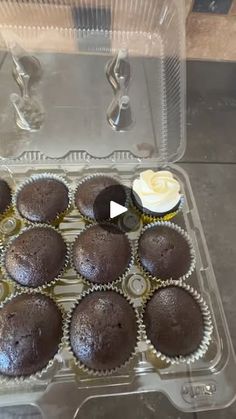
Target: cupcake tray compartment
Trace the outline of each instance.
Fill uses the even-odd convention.
[[[115,395],[160,391],[167,395],[176,407],[184,411],[196,411],[221,408],[232,402],[235,396],[235,379],[236,369],[235,358],[216,283],[197,210],[187,175],[184,171],[175,165],[168,167],[179,181],[185,198],[183,210],[171,221],[186,229],[192,240],[196,254],[196,268],[186,282],[200,293],[210,308],[214,328],[211,344],[205,356],[191,364],[171,365],[153,355],[145,341],[140,340],[138,352],[131,362],[112,375],[101,377],[93,376],[74,366],[69,352],[65,348],[60,351],[53,364],[42,378],[13,384],[0,382],[0,405],[25,404],[36,404],[48,418],[73,416],[88,398]],[[50,172],[64,177],[74,191],[77,182],[89,174],[101,172],[108,175],[117,177],[124,185],[130,186],[139,173],[147,168],[157,170],[157,167],[133,162],[107,166],[102,163],[74,165],[51,167],[45,161],[45,165],[9,165],[1,168],[0,175],[6,179],[14,190],[31,175]],[[90,288],[69,266],[65,273],[54,286],[48,287],[48,291],[68,311],[83,291]],[[139,288],[150,290],[155,284],[144,276],[135,263],[130,271],[122,281],[116,285],[130,298],[140,311],[143,302]],[[86,224],[73,207],[58,226],[67,243],[72,242]],[[9,239],[20,232],[27,224],[13,211],[0,221],[1,240],[4,246],[8,244]],[[16,287],[7,281],[1,272],[1,301],[16,291]],[[128,234],[133,246],[140,233],[139,229]]]

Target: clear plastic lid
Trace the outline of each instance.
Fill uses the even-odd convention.
[[[51,163],[78,162],[82,159],[107,158],[107,162],[134,159],[152,159],[163,164],[181,159],[185,148],[185,74],[184,51],[184,10],[182,1],[150,0],[91,0],[74,2],[50,1],[45,4],[35,1],[1,1],[0,6],[0,29],[1,37],[0,70],[1,91],[0,108],[0,155],[6,161],[30,163],[50,158]]]

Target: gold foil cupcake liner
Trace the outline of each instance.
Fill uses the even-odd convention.
[[[111,376],[117,373],[121,370],[127,368],[133,361],[135,364],[135,358],[139,351],[138,345],[141,340],[142,328],[141,318],[137,309],[132,302],[131,299],[113,284],[108,284],[106,285],[95,285],[91,288],[83,292],[76,301],[73,305],[71,309],[67,314],[66,324],[65,329],[65,337],[66,347],[70,354],[72,358],[74,365],[78,368],[83,372],[91,376],[102,377]],[[128,359],[121,365],[115,368],[106,370],[96,370],[88,367],[79,360],[75,355],[71,346],[70,341],[70,325],[73,313],[75,309],[82,299],[91,294],[98,291],[113,291],[121,295],[126,299],[133,309],[135,314],[137,327],[137,331],[136,344]]]
[[[173,219],[177,214],[183,210],[184,202],[184,197],[185,196],[181,195],[178,208],[175,211],[171,210],[164,215],[162,216],[155,216],[147,213],[145,210],[141,211],[135,204],[134,200],[131,197],[131,206],[137,213],[145,225],[146,224],[153,222],[164,221],[169,221]]]
[[[55,303],[57,307],[60,311],[62,316],[62,337],[60,342],[58,346],[58,349],[54,356],[48,361],[47,365],[40,370],[33,374],[28,375],[24,376],[8,376],[0,373],[0,384],[7,386],[14,386],[26,384],[27,385],[31,385],[39,380],[43,379],[43,376],[48,373],[51,368],[54,364],[58,356],[64,347],[65,345],[65,330],[66,318],[67,314],[61,304],[57,302],[55,298],[53,298],[51,294],[44,291],[39,292],[38,290],[30,289],[25,290],[21,290],[14,293],[7,297],[4,301],[0,303],[0,309],[2,309],[5,305],[16,297],[23,294],[32,295],[37,294],[44,295],[48,297]]]
[[[11,203],[1,215],[0,213],[0,223],[5,218],[11,215],[13,208],[13,203],[11,202]],[[12,202],[13,197],[12,199],[13,195],[11,194],[11,200]],[[1,231],[0,233],[1,235]]]
[[[11,213],[13,209],[13,193],[12,189],[7,181],[6,182],[8,185],[10,189],[11,193],[11,201],[10,203],[3,212],[3,213],[0,214],[0,222],[5,218],[9,216]]]
[[[13,191],[15,188],[15,183],[12,172],[11,171],[7,166],[2,165],[0,171],[0,178],[7,183],[8,187],[10,188],[11,200],[10,204],[7,207],[4,212],[0,214],[0,221],[1,221],[6,217],[7,217],[12,214],[11,213],[13,209]]]
[[[95,226],[98,225],[100,226],[104,224],[110,225],[109,222],[105,222],[99,223],[94,222],[89,225],[84,227],[76,237],[74,241],[71,244],[70,261],[70,265],[74,270],[78,276],[83,282],[86,286],[90,288],[96,286],[103,285],[105,286],[111,284],[114,286],[119,284],[120,283],[126,278],[134,264],[135,260],[135,252],[131,241],[126,233],[122,232],[122,230],[120,230],[123,235],[125,235],[128,240],[131,252],[131,255],[129,263],[124,271],[122,275],[121,275],[117,278],[109,282],[110,283],[101,284],[89,281],[88,279],[78,272],[77,271],[74,264],[73,252],[74,246],[76,240],[82,233]],[[115,227],[119,228],[118,226]]]
[[[20,292],[22,292],[25,290],[32,290],[36,292],[41,292],[46,289],[50,287],[55,286],[64,274],[69,266],[70,258],[70,245],[65,240],[61,233],[58,229],[53,226],[46,224],[40,224],[38,223],[33,225],[28,226],[22,229],[20,233],[11,238],[1,253],[1,265],[2,273],[4,278],[9,284],[14,286],[14,288]],[[42,228],[51,229],[57,232],[62,238],[66,246],[66,250],[65,263],[63,268],[57,276],[57,277],[46,283],[37,287],[25,286],[19,283],[11,277],[7,270],[5,266],[5,260],[6,254],[9,248],[14,241],[24,233],[30,230],[37,229]]]
[[[98,173],[85,176],[78,182],[75,189],[74,188],[73,197],[73,206],[78,212],[80,216],[85,222],[90,223],[97,223],[96,219],[88,217],[82,214],[76,205],[75,201],[75,197],[77,190],[82,184],[91,179],[98,177],[103,177],[108,178],[119,183],[122,187],[123,186],[120,180],[117,176],[105,175],[107,174],[103,173],[98,172]],[[129,206],[129,202],[130,198],[128,194],[127,193],[127,187],[124,187],[125,192],[126,196],[126,200],[124,204],[124,206]],[[110,218],[101,221],[101,223],[106,222],[110,222],[114,225],[114,220]]]
[[[150,293],[142,309],[141,318],[141,324],[142,336],[146,343],[149,349],[154,356],[172,365],[176,364],[185,363],[189,364],[194,362],[202,358],[206,353],[210,344],[213,330],[212,320],[209,308],[201,295],[192,287],[186,283],[174,280],[168,280],[163,283],[155,287]],[[187,291],[194,299],[200,307],[202,313],[203,319],[204,328],[202,340],[198,348],[192,353],[186,356],[177,356],[171,357],[157,350],[150,340],[147,335],[146,328],[143,319],[147,303],[151,300],[156,291],[162,288],[170,287],[171,286],[180,287]]]
[[[15,212],[20,218],[25,220],[29,225],[35,225],[42,224],[42,222],[34,221],[29,220],[21,214],[17,207],[17,199],[18,195],[23,188],[31,183],[33,183],[38,180],[50,179],[55,180],[62,183],[67,189],[68,191],[68,205],[65,211],[62,212],[57,215],[54,220],[53,220],[49,222],[45,222],[44,224],[55,226],[59,226],[58,225],[70,211],[72,206],[73,199],[73,195],[70,186],[64,178],[64,177],[56,174],[50,173],[43,173],[41,174],[35,174],[31,176],[19,185],[15,193],[12,198],[12,202],[13,208]]]
[[[196,261],[195,252],[192,241],[187,232],[181,228],[181,227],[174,223],[167,221],[158,221],[156,222],[150,223],[144,227],[141,231],[139,238],[136,241],[135,246],[135,250],[136,260],[139,268],[141,272],[149,278],[149,280],[151,279],[160,283],[164,282],[164,284],[167,280],[171,280],[173,278],[163,279],[160,277],[156,277],[152,275],[149,271],[144,268],[139,257],[138,250],[139,245],[139,241],[143,233],[150,228],[156,226],[166,226],[173,229],[183,236],[182,237],[187,241],[190,251],[190,265],[188,271],[184,275],[179,278],[178,277],[178,281],[184,281],[190,277],[194,270],[196,265]]]

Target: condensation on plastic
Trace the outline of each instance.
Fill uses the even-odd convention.
[[[200,292],[208,305],[212,314],[214,330],[212,342],[205,356],[192,365],[167,365],[162,361],[155,359],[143,342],[133,365],[110,377],[89,377],[74,366],[67,351],[63,349],[49,373],[31,386],[0,388],[0,405],[25,404],[35,404],[49,418],[78,417],[80,408],[89,398],[116,395],[151,392],[161,392],[167,395],[174,405],[185,412],[224,408],[236,398],[236,362],[218,290],[191,188],[186,173],[172,163],[181,158],[185,148],[185,116],[184,5],[182,0],[135,0],[27,1],[0,1],[0,32],[1,36],[0,69],[1,92],[0,105],[0,151],[4,164],[0,169],[0,176],[9,181],[14,190],[31,175],[49,171],[65,177],[72,187],[85,176],[100,172],[117,177],[129,187],[142,170],[169,167],[180,182],[185,201],[182,215],[178,214],[175,220],[181,227],[187,230],[193,242],[196,253],[196,269],[187,282]],[[37,132],[26,132],[16,127],[14,110],[9,100],[11,94],[20,91],[12,75],[12,58],[14,54],[34,56],[39,60],[43,70],[42,79],[32,92],[45,111],[45,119],[42,128]],[[131,69],[131,81],[128,93],[134,117],[134,126],[128,132],[114,132],[106,121],[106,110],[113,97],[113,92],[107,80],[105,69],[108,61],[115,56],[120,49],[128,50]],[[68,311],[86,285],[75,274],[74,270],[68,270],[58,284],[49,290]],[[76,211],[72,211],[60,226],[62,233],[70,243],[85,224]],[[144,297],[138,293],[136,299],[129,285],[133,283],[128,276],[121,285],[138,306]],[[0,296],[2,301],[13,291],[11,286],[1,276]],[[136,265],[130,274],[143,285],[142,274]],[[147,290],[153,285],[145,278]],[[10,237],[5,235],[1,238],[7,243]],[[137,234],[132,233],[131,240],[137,240]],[[18,219],[18,229],[24,226]]]

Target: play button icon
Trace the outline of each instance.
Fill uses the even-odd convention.
[[[140,225],[140,218],[138,214],[132,207],[131,197],[133,192],[131,189],[121,184],[115,184],[102,189],[101,191],[95,190],[96,194],[96,197],[93,204],[93,212],[96,222],[100,224],[105,230],[109,229],[109,223],[116,224],[119,228],[116,232],[127,232],[136,231]]]
[[[110,218],[112,219],[119,216],[119,215],[123,214],[129,210],[124,206],[118,203],[114,201],[110,201]]]

